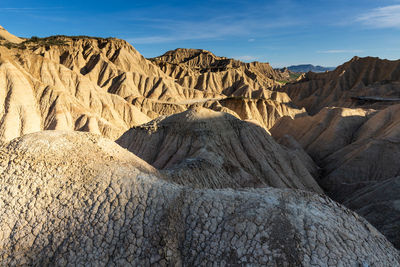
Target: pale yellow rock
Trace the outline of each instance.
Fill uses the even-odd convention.
[[[6,29],[1,26],[0,27],[0,38],[4,39],[9,42],[13,43],[17,43],[18,44],[24,41],[20,38],[14,35],[13,35],[6,30]]]
[[[147,122],[151,119],[144,114],[136,107],[117,95],[107,92],[78,71],[72,70],[59,63],[37,54],[29,49],[8,48],[0,46],[0,86],[1,115],[0,140],[9,140],[27,133],[43,130],[76,130],[87,131],[103,135],[110,138],[115,139],[132,126]],[[53,46],[49,51],[54,51],[60,46]]]

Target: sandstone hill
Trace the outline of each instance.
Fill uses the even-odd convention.
[[[0,40],[0,83],[6,89],[2,97],[4,106],[1,116],[0,140],[10,140],[24,134],[41,130],[56,129],[90,131],[114,139],[133,126],[141,124],[162,115],[170,115],[184,111],[194,103],[234,114],[242,119],[255,121],[268,130],[278,118],[287,115],[294,117],[306,111],[295,107],[288,96],[284,93],[264,89],[253,92],[257,99],[242,97],[228,98],[219,92],[206,92],[205,87],[194,88],[182,86],[173,78],[164,73],[160,68],[144,58],[127,42],[112,38],[94,38],[83,36],[74,37],[55,36],[46,38],[30,38],[18,44]],[[243,69],[253,69],[264,78],[271,80],[277,75],[268,64],[250,64],[234,61]],[[225,61],[211,54],[215,60],[209,62]]]
[[[318,113],[322,108],[334,106],[345,107],[359,107],[376,108],[380,109],[394,103],[400,103],[400,60],[396,61],[382,60],[378,58],[369,57],[363,58],[354,57],[352,60],[338,67],[334,71],[323,73],[314,73],[310,72],[305,74],[304,78],[297,82],[288,84],[280,90],[286,92],[297,106],[306,108],[309,113],[314,114]]]
[[[236,60],[223,57],[219,57],[208,51],[199,49],[180,49],[166,52],[164,55],[150,59],[154,63],[160,67],[166,74],[174,78],[177,82],[183,86],[210,92],[222,93],[227,96],[233,96],[258,97],[264,94],[270,94],[269,90],[282,85],[279,81],[284,79],[280,72],[275,70],[267,63],[254,62],[250,63],[246,63]]]
[[[236,60],[223,57],[219,57],[208,51],[199,49],[179,49],[166,52],[164,55],[149,59],[182,86],[220,95],[223,99],[205,102],[204,106],[221,112],[220,106],[230,109],[222,111],[233,113],[238,115],[240,119],[256,121],[268,130],[280,117],[287,115],[292,117],[305,111],[294,106],[286,93],[275,90],[282,85],[284,80],[291,79],[289,74],[274,69],[267,63],[254,62],[250,63],[246,63]],[[158,115],[170,115],[174,113],[165,114]],[[185,106],[183,110],[188,109]]]
[[[0,147],[0,189],[1,265],[150,265],[207,265],[217,262],[228,265],[299,266],[326,265],[358,266],[400,266],[399,252],[363,218],[325,197],[301,191],[268,188],[236,191],[231,189],[221,190],[199,189],[171,184],[162,180],[155,169],[109,140],[88,133],[47,131],[26,135]]]
[[[179,114],[173,115],[164,119],[160,118],[143,125],[132,128],[120,138],[116,142],[129,150],[157,168],[165,171],[172,181],[182,184],[190,183],[197,187],[224,188],[257,187],[268,186],[304,189],[322,193],[322,191],[307,170],[299,158],[288,153],[278,145],[264,129],[254,124],[242,121],[228,114],[203,108],[194,108]]]
[[[0,135],[0,140],[9,140],[27,133],[49,129],[78,130],[100,133],[111,138],[116,138],[130,127],[149,121],[149,118],[134,106],[117,95],[109,93],[78,72],[70,69],[60,64],[38,54],[32,53],[30,49],[0,47],[0,86],[2,90],[0,97],[1,107],[0,114],[1,118]]]

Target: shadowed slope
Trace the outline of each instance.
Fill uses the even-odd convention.
[[[108,140],[90,134],[52,131],[26,135],[0,147],[0,206],[1,247],[0,256],[1,265],[124,265],[208,265],[214,262],[232,265],[242,264],[272,266],[281,265],[295,266],[326,265],[341,265],[350,266],[362,264],[385,266],[399,266],[399,254],[387,240],[362,218],[328,199],[307,192],[267,188],[260,190],[201,190],[173,185],[158,179],[157,171],[132,154]]]
[[[352,194],[351,197],[348,198],[342,203],[365,218],[372,224],[392,242],[396,248],[400,249],[400,176],[383,181],[371,182],[361,189]]]
[[[374,112],[358,109],[326,108],[314,116],[309,116],[295,119],[285,118],[281,119],[271,130],[272,135],[278,139],[286,134],[292,135],[315,160],[323,170],[323,174],[318,181],[328,194],[337,201],[344,203],[364,215],[377,227],[383,231],[398,247],[399,237],[394,232],[398,231],[398,223],[386,217],[396,216],[398,197],[394,192],[398,192],[396,179],[391,178],[398,176],[400,172],[400,105],[393,105],[378,112]],[[389,190],[387,195],[383,192],[393,185],[393,192]]]

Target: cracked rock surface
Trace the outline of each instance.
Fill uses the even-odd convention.
[[[0,149],[0,265],[58,265],[128,266],[171,265],[177,266],[218,265],[316,266],[399,266],[400,258],[397,250],[364,219],[326,197],[303,191],[270,188],[246,190],[223,190],[197,189],[172,184],[160,179],[161,175],[151,166],[109,140],[87,133],[50,131],[30,134],[2,145]]]

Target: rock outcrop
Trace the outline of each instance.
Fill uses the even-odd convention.
[[[327,198],[301,191],[268,188],[255,190],[200,190],[168,183],[159,178],[156,170],[132,154],[106,139],[87,133],[48,131],[26,135],[0,147],[0,211],[1,243],[0,260],[1,265],[133,265],[207,265],[217,262],[222,265],[307,266],[315,265],[324,266],[331,265],[354,266],[359,265],[400,266],[400,256],[390,243],[364,219]]]
[[[352,107],[377,108],[381,109],[394,103],[400,103],[400,60],[395,61],[383,60],[371,57],[362,58],[354,57],[352,60],[338,67],[334,71],[323,73],[314,73],[310,72],[305,74],[304,78],[297,82],[292,84],[288,84],[280,89],[286,92],[298,107],[305,107],[310,114],[315,114],[325,107]]]
[[[352,208],[371,219],[370,222],[383,231],[398,247],[399,237],[394,232],[398,232],[399,226],[388,218],[389,214],[396,216],[396,204],[399,196],[391,192],[385,195],[384,190],[392,185],[395,192],[397,190],[395,177],[400,173],[400,105],[393,105],[378,112],[369,110],[338,108],[325,108],[317,114],[294,119],[286,118],[280,119],[271,130],[272,135],[279,140],[286,135],[291,135],[309,153],[322,169],[317,180],[326,193],[336,200]],[[384,195],[385,199],[381,199]]]
[[[151,120],[134,106],[117,95],[108,93],[81,74],[58,63],[36,54],[26,49],[0,47],[0,105],[0,140],[10,140],[19,136],[36,131],[57,129],[66,130],[79,130],[102,134],[110,138],[116,138],[131,127]]]
[[[19,44],[19,43],[23,42],[23,39],[20,38],[14,35],[13,35],[6,30],[6,29],[1,26],[0,27],[0,40],[4,40],[8,42]]]
[[[181,184],[192,184],[197,187],[220,188],[260,187],[265,186],[297,188],[320,192],[322,191],[299,159],[282,149],[264,129],[252,123],[244,122],[229,114],[218,112],[203,108],[194,108],[179,114],[173,115],[164,119],[160,118],[143,125],[132,128],[116,141],[117,143],[126,148],[157,168],[163,170],[172,181]]]
[[[325,158],[353,142],[355,134],[359,129],[375,111],[371,110],[342,108],[326,107],[317,114],[312,116],[303,115],[296,118],[292,118],[288,116],[280,118],[270,130],[271,134],[277,139],[279,139],[286,135],[293,136],[296,141],[304,148],[315,161],[321,165],[326,163]]]
[[[157,65],[168,75],[176,80],[176,82],[185,87],[192,88],[208,92],[223,94],[227,96],[234,96],[249,97],[258,96],[263,93],[269,94],[271,89],[281,85],[279,80],[284,78],[280,72],[275,70],[267,63],[254,62],[250,63],[244,63],[240,61],[223,57],[219,57],[206,50],[196,49],[179,49],[167,52],[163,55],[150,60]]]

